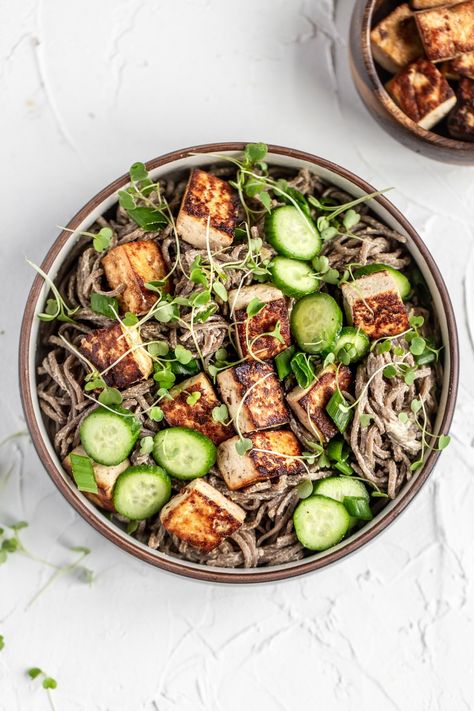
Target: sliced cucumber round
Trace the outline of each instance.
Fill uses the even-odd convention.
[[[297,302],[293,308],[290,321],[292,332],[300,348],[307,353],[315,354],[322,353],[331,349],[340,333],[342,326],[342,312],[336,301],[329,295],[325,293],[316,293],[304,297]]]
[[[340,351],[344,350],[349,358],[348,363],[353,363],[358,361],[368,353],[370,348],[370,341],[367,335],[361,329],[353,327],[343,327],[336,341],[334,348],[334,352],[337,358]]]
[[[370,498],[369,494],[363,482],[348,476],[341,476],[337,477],[331,477],[318,481],[314,487],[313,493],[319,495],[324,496],[342,503],[345,497],[353,497],[362,498],[369,502]],[[350,516],[350,528],[357,523],[358,519]]]
[[[294,259],[308,261],[318,254],[321,248],[321,238],[312,220],[291,204],[274,209],[265,219],[265,233],[268,241],[280,255]]]
[[[286,295],[292,297],[299,297],[316,292],[319,287],[319,281],[310,265],[304,262],[284,257],[278,256],[273,259],[269,266],[274,284]]]
[[[123,408],[108,409],[99,407],[86,417],[80,426],[80,437],[82,446],[88,455],[97,463],[108,466],[118,465],[129,456],[139,436],[141,427],[139,420],[131,413]]]
[[[325,550],[337,544],[342,539],[349,529],[350,523],[350,517],[343,504],[331,498],[319,495],[314,495],[299,502],[294,512],[293,519],[296,536],[302,545],[310,550],[319,551]]]
[[[412,288],[409,280],[402,272],[388,265],[381,263],[373,263],[354,270],[353,274],[355,278],[382,271],[387,271],[394,279],[396,281],[399,292],[402,299],[406,299],[411,292]]]
[[[171,476],[181,480],[189,480],[204,476],[215,463],[216,459],[216,448],[213,442],[206,436],[192,429],[181,427],[173,427],[157,432],[154,439],[153,456],[157,463],[164,467]]]
[[[113,501],[116,511],[127,518],[133,520],[144,520],[156,514],[171,497],[171,481],[166,472],[159,466],[140,465],[127,468],[117,479],[113,491]]]

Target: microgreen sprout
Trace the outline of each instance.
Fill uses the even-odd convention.
[[[54,297],[47,300],[45,312],[38,314],[39,319],[46,322],[52,321],[56,319],[63,322],[74,323],[72,316],[79,310],[79,306],[74,308],[69,307],[61,295],[57,287],[47,274],[38,266],[31,261],[27,259],[27,263],[43,278],[45,282],[50,288]]]
[[[26,672],[30,679],[34,680],[37,679],[41,679],[42,683],[42,687],[47,691],[49,703],[52,711],[54,711],[55,707],[52,698],[50,694],[51,690],[56,689],[57,687],[57,681],[52,677],[46,674],[43,670],[38,667],[30,667]]]
[[[94,249],[100,253],[109,248],[113,237],[113,232],[111,228],[106,226],[102,227],[98,232],[94,233],[86,231],[79,231],[60,226],[59,228],[70,233],[76,233],[82,236],[88,237],[92,240]]]

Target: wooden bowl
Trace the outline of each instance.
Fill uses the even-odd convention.
[[[353,552],[373,539],[391,523],[408,505],[427,479],[440,453],[434,450],[429,453],[423,466],[403,488],[395,500],[390,502],[368,525],[328,551],[310,555],[302,560],[266,568],[244,569],[226,569],[200,565],[168,556],[137,541],[103,515],[75,486],[65,471],[53,447],[39,405],[36,384],[37,366],[44,355],[40,347],[38,313],[43,310],[48,288],[38,274],[34,281],[25,308],[20,337],[19,354],[20,389],[27,424],[38,455],[57,488],[83,518],[108,539],[135,557],[170,572],[205,581],[224,583],[259,583],[286,579],[327,566]],[[444,281],[428,249],[410,223],[385,196],[380,195],[366,202],[371,210],[389,226],[406,236],[408,250],[424,277],[431,295],[433,307],[439,323],[444,356],[444,374],[441,386],[439,407],[434,432],[448,432],[453,415],[458,384],[458,338],[453,310]],[[123,175],[92,198],[72,219],[66,227],[73,232],[62,230],[40,266],[53,279],[76,258],[78,244],[82,241],[78,231],[90,229],[97,218],[117,203],[117,192],[129,183],[129,175]],[[305,168],[356,197],[375,192],[374,188],[344,168],[311,154],[277,146],[270,146],[267,159],[270,164],[297,170]],[[149,161],[146,166],[155,180],[166,175],[188,174],[189,168],[217,163],[213,153],[235,155],[245,148],[242,142],[204,145],[176,151]]]
[[[474,165],[474,144],[449,138],[441,124],[440,133],[421,128],[396,105],[384,88],[384,83],[391,76],[375,63],[372,55],[370,39],[371,29],[400,3],[398,0],[355,0],[350,29],[350,62],[353,79],[357,90],[366,107],[379,124],[399,142],[418,153],[435,160],[458,165]]]

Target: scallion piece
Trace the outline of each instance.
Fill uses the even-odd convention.
[[[337,437],[330,440],[326,450],[328,456],[331,460],[336,462],[340,461],[344,459],[343,454],[344,441],[342,437]]]
[[[353,416],[353,411],[348,409],[348,404],[338,389],[336,390],[329,401],[326,407],[326,410],[341,434],[344,433]]]
[[[70,458],[73,477],[78,488],[81,491],[92,493],[98,493],[98,489],[94,473],[92,462],[88,457],[71,453]]]
[[[275,357],[275,363],[279,379],[282,380],[288,376],[292,371],[290,364],[290,362],[296,350],[294,346],[290,346]]]
[[[345,461],[341,460],[334,462],[334,468],[338,470],[341,474],[348,476],[350,476],[354,473],[352,467]]]
[[[357,497],[347,496],[343,498],[343,504],[350,516],[361,520],[368,521],[372,519],[373,517],[369,504],[366,498],[362,497]]]

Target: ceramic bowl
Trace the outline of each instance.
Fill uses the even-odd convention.
[[[250,569],[225,569],[199,565],[174,558],[149,548],[128,535],[109,520],[79,492],[65,471],[51,443],[39,405],[36,389],[36,368],[42,357],[39,341],[39,322],[37,315],[43,308],[48,289],[41,278],[36,276],[27,301],[21,330],[19,358],[21,394],[27,423],[37,452],[45,468],[61,493],[83,518],[108,539],[133,556],[164,570],[205,581],[231,583],[260,583],[290,578],[325,567],[359,549],[377,536],[407,507],[429,476],[439,456],[439,452],[430,452],[423,467],[402,490],[396,499],[388,504],[367,526],[328,551],[308,556],[301,560],[273,567]],[[444,374],[435,431],[445,432],[449,429],[455,404],[458,374],[458,341],[454,315],[446,287],[431,254],[413,227],[385,196],[381,195],[368,201],[371,210],[389,226],[406,236],[408,249],[426,280],[439,323],[444,350]],[[78,231],[89,229],[99,216],[108,210],[117,201],[117,192],[128,183],[128,176],[124,175],[102,190],[75,215],[66,227],[74,233],[62,230],[42,262],[42,268],[53,279],[74,260],[79,238]],[[346,169],[314,155],[278,146],[269,146],[268,163],[296,170],[304,168],[316,173],[355,197],[374,192],[374,188]],[[210,153],[233,155],[243,150],[243,143],[223,143],[198,146],[173,152],[149,161],[146,166],[154,179],[170,174],[187,174],[189,169],[198,165],[204,167],[217,161]]]
[[[440,133],[436,133],[437,127],[432,130],[423,129],[398,108],[385,89],[384,84],[391,76],[376,64],[372,55],[370,40],[370,30],[399,4],[399,0],[355,0],[350,29],[350,63],[352,75],[358,93],[369,112],[382,127],[394,138],[407,147],[424,156],[443,162],[462,165],[474,165],[474,144],[450,138],[441,125]]]

